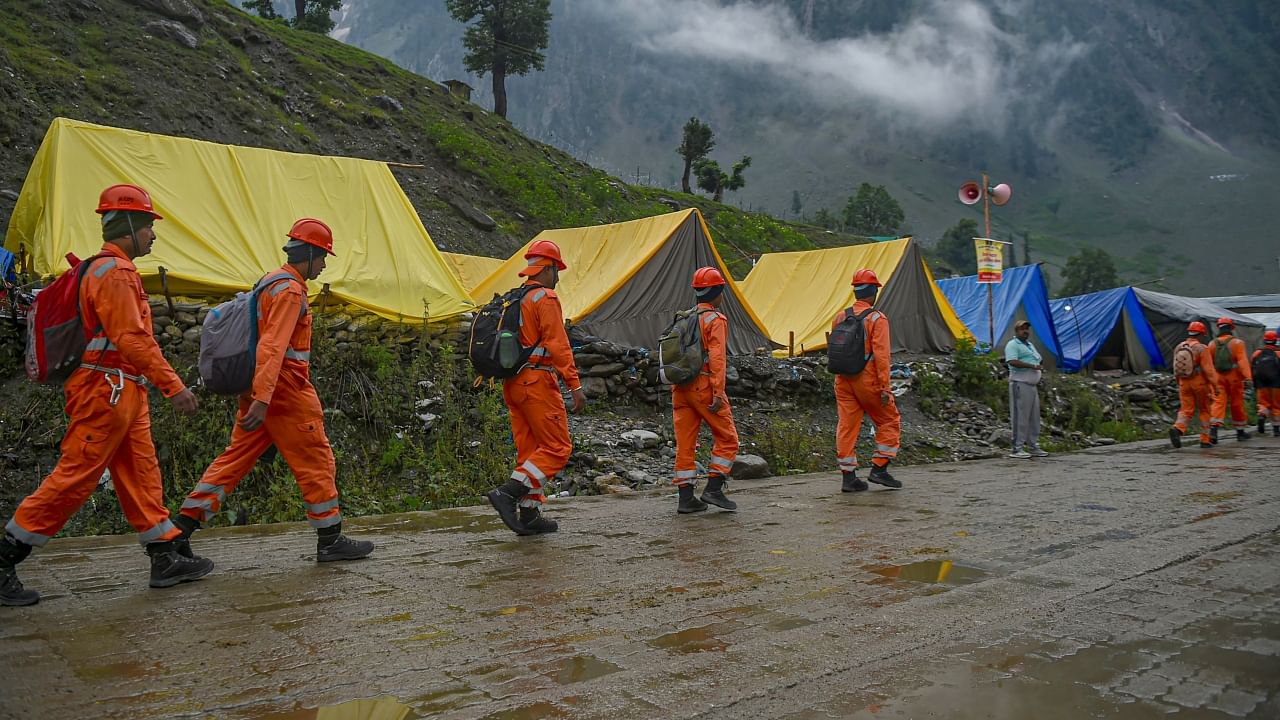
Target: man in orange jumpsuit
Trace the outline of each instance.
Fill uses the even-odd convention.
[[[352,539],[342,534],[334,455],[324,429],[322,407],[308,374],[313,320],[307,309],[306,281],[315,279],[325,268],[327,255],[334,254],[331,228],[319,220],[304,217],[293,224],[284,247],[288,262],[262,279],[270,279],[258,296],[258,341],[252,389],[239,398],[239,409],[228,447],[214,460],[181,507],[176,522],[181,529],[180,549],[189,553],[189,535],[216,515],[227,497],[273,443],[289,465],[302,492],[308,520],[317,532],[317,562],[366,558],[374,549],[373,542]]]
[[[1252,374],[1244,341],[1234,336],[1234,321],[1227,316],[1217,320],[1219,334],[1207,347],[1218,373],[1218,393],[1211,417],[1214,428],[1221,427],[1225,422],[1228,404],[1237,441],[1249,440],[1250,436],[1246,428],[1248,424],[1244,401],[1244,391],[1252,386]],[[1230,363],[1219,362],[1217,350],[1224,345],[1230,353]],[[1213,438],[1217,439],[1216,429]]]
[[[1280,362],[1280,348],[1276,347],[1280,335],[1275,331],[1269,330],[1264,333],[1264,346],[1253,353],[1251,360],[1252,365],[1251,370],[1257,394],[1257,427],[1259,434],[1265,433],[1266,420],[1270,418],[1274,437],[1280,437],[1280,379],[1276,375]]]
[[[869,356],[866,367],[856,375],[836,375],[835,390],[838,413],[836,440],[837,461],[842,474],[842,492],[865,491],[868,487],[867,483],[857,477],[856,445],[864,414],[869,416],[875,427],[876,450],[872,457],[869,481],[891,488],[901,488],[902,484],[888,472],[888,465],[899,451],[901,420],[890,384],[891,349],[889,321],[882,312],[872,309],[881,284],[872,269],[862,269],[854,273],[852,283],[856,302],[851,309],[855,315],[867,313],[863,319],[866,351]],[[847,308],[836,315],[832,324],[833,331],[847,317]]]
[[[546,239],[532,244],[524,256],[529,265],[518,274],[527,278],[523,286],[526,290],[521,300],[519,342],[524,347],[534,349],[525,366],[514,376],[503,381],[503,396],[509,410],[512,431],[517,451],[516,465],[509,479],[501,486],[490,491],[487,497],[506,525],[519,536],[556,532],[558,524],[542,515],[541,508],[545,500],[542,488],[564,468],[573,450],[560,384],[561,379],[570,391],[575,414],[585,406],[586,401],[564,324],[563,312],[555,290],[560,272],[567,268],[555,243]]]
[[[728,318],[717,310],[723,303],[727,283],[716,267],[703,267],[694,272],[692,284],[697,302],[700,335],[707,360],[696,379],[686,384],[672,386],[673,419],[676,447],[673,481],[679,492],[678,513],[703,512],[710,503],[732,512],[738,506],[724,494],[724,488],[737,454],[739,440],[726,391],[727,343]],[[713,442],[706,487],[700,499],[694,497],[695,457],[701,425],[705,422],[711,431]]]
[[[1175,423],[1169,431],[1170,442],[1174,448],[1181,448],[1181,437],[1186,433],[1190,420],[1198,411],[1200,448],[1212,447],[1213,439],[1210,418],[1210,408],[1216,404],[1218,374],[1214,367],[1212,354],[1200,340],[1208,331],[1201,321],[1193,321],[1187,326],[1188,338],[1174,350],[1175,366],[1178,355],[1184,348],[1191,353],[1194,363],[1193,374],[1187,377],[1179,377],[1180,408]]]
[[[179,556],[173,542],[180,532],[171,522],[164,501],[161,476],[151,436],[147,384],[154,384],[182,415],[195,414],[199,402],[166,361],[153,336],[150,307],[132,259],[149,253],[155,240],[153,222],[160,219],[146,190],[132,185],[115,185],[102,191],[97,212],[102,214],[104,246],[89,264],[79,287],[79,307],[84,328],[93,330],[80,367],[65,381],[64,392],[69,422],[58,463],[35,492],[21,502],[0,540],[0,605],[32,605],[40,600],[37,591],[23,589],[14,569],[36,546],[45,546],[92,493],[104,471],[109,468],[121,507],[151,559],[150,586],[168,587],[206,575],[214,566],[208,559]]]

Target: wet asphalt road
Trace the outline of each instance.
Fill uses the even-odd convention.
[[[676,516],[669,492],[554,501],[548,513],[562,522],[558,535],[516,539],[486,507],[350,520],[350,533],[379,542],[374,558],[349,564],[314,564],[314,536],[304,524],[248,527],[198,533],[195,548],[219,564],[211,577],[166,591],[146,588],[146,558],[130,537],[56,540],[21,566],[21,577],[46,597],[32,608],[0,608],[0,718],[194,718],[380,720],[411,718],[1091,718],[1279,718],[1280,702],[1280,439],[1260,438],[1204,451],[1142,443],[1030,461],[996,460],[896,469],[907,489],[842,495],[836,474],[819,474],[732,483],[741,512]]]

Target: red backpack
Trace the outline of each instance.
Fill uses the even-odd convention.
[[[69,252],[66,257],[71,267],[47,287],[39,291],[27,316],[27,340],[25,356],[26,371],[29,379],[42,384],[62,383],[77,369],[90,338],[101,330],[101,325],[89,333],[84,326],[79,305],[79,291],[82,278],[94,261],[104,256],[98,254],[82,262]]]

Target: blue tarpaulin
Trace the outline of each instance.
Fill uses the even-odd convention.
[[[1110,339],[1109,353],[1123,358],[1124,365],[1133,372],[1144,372],[1154,367],[1162,367],[1164,363],[1158,342],[1133,289],[1126,287],[1050,301],[1052,315],[1063,351],[1061,369],[1067,372],[1077,371],[1094,360]]]
[[[16,282],[16,276],[14,272],[15,260],[15,256],[9,251],[0,247],[0,278],[12,283]]]
[[[1050,308],[1045,282],[1039,264],[1005,269],[1001,283],[991,285],[996,347],[998,352],[1012,335],[1012,324],[1016,318],[1024,318],[1031,322],[1035,344],[1060,359],[1062,351]],[[960,318],[980,344],[990,342],[992,337],[988,319],[987,284],[978,284],[976,275],[940,280],[937,284]]]

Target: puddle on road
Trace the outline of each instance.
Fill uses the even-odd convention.
[[[938,584],[959,585],[979,582],[987,576],[987,572],[977,568],[957,564],[950,560],[932,560],[900,565],[867,565],[862,568],[892,581],[906,581]]]
[[[494,713],[485,716],[480,720],[540,720],[544,718],[565,718],[569,716],[564,709],[552,703],[544,701]]]
[[[561,685],[566,685],[590,680],[621,671],[622,668],[610,662],[588,654],[560,659],[549,672],[543,673]]]
[[[382,698],[353,700],[339,704],[314,708],[303,708],[280,712],[269,711],[260,713],[250,710],[239,717],[249,720],[416,720],[421,717],[413,712],[412,708],[390,697]]]
[[[491,514],[478,514],[474,512],[457,509],[444,509],[430,512],[396,514],[380,518],[378,522],[358,525],[359,532],[375,534],[430,532],[446,532],[479,533],[506,529],[499,516]]]
[[[718,652],[726,650],[730,644],[722,637],[740,628],[743,624],[735,621],[728,621],[690,628],[662,635],[647,642],[652,646],[684,654],[707,652]]]

